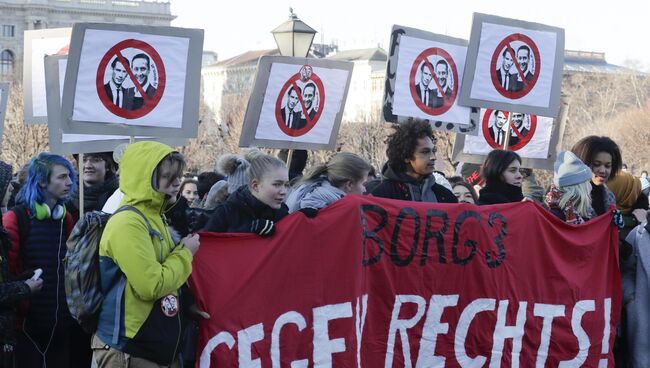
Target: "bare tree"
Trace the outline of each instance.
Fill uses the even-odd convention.
[[[37,125],[27,125],[23,122],[24,116],[23,111],[23,94],[22,83],[15,77],[11,82],[11,90],[9,96],[5,118],[4,134],[2,144],[2,157],[4,161],[13,165],[15,172],[32,157],[39,152],[48,151],[49,147],[47,126],[43,124]]]

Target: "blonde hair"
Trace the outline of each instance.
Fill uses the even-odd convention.
[[[347,152],[341,152],[336,154],[325,164],[321,164],[316,166],[305,175],[301,182],[307,182],[312,181],[325,174],[328,181],[334,186],[339,188],[349,181],[354,183],[363,179],[365,175],[372,169],[371,165],[365,160],[356,154]]]
[[[573,204],[574,209],[578,214],[584,218],[589,218],[592,200],[591,199],[591,186],[590,181],[586,181],[579,184],[566,186],[558,188],[563,194],[559,202],[560,208],[564,209],[569,201]]]
[[[251,164],[247,170],[249,179],[249,183],[253,180],[261,181],[266,174],[273,169],[279,168],[288,169],[285,163],[276,157],[264,153],[258,149],[250,149],[245,153],[244,158]]]

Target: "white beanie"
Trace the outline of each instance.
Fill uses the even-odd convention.
[[[591,180],[592,176],[592,172],[590,168],[581,161],[576,155],[569,151],[561,151],[558,155],[554,165],[554,184],[559,187],[562,187],[579,184]]]

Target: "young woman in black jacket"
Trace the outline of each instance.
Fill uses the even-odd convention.
[[[249,184],[240,188],[229,196],[226,202],[216,207],[214,212],[203,231],[214,232],[249,233],[256,233],[262,236],[268,236],[273,234],[275,229],[275,223],[280,220],[288,214],[288,209],[284,202],[289,186],[288,170],[284,162],[275,157],[257,151],[248,154],[250,165],[248,169]]]
[[[523,177],[520,172],[521,164],[521,159],[519,155],[513,151],[496,149],[490,152],[486,158],[482,168],[482,174],[487,184],[480,190],[479,195],[478,205],[498,204],[503,203],[519,202],[524,200],[521,186]]]

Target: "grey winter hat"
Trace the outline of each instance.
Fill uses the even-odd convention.
[[[559,187],[574,185],[583,183],[592,179],[592,172],[590,168],[581,161],[576,155],[569,151],[561,151],[558,155],[554,165],[554,184]]]
[[[224,180],[220,180],[213,185],[210,190],[207,196],[204,207],[207,209],[211,209],[215,207],[222,199],[218,198],[219,193],[223,188],[227,186],[227,182]]]
[[[227,176],[228,192],[230,194],[234,193],[239,187],[249,184],[248,170],[250,163],[242,156],[231,154],[226,154],[219,158],[217,165],[217,171]]]

